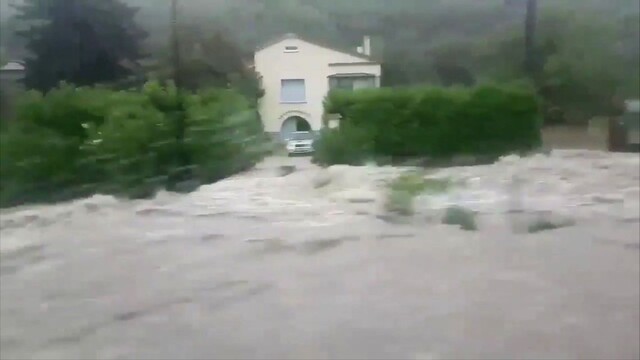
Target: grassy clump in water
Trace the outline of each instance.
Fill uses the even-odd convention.
[[[554,230],[574,225],[576,223],[571,220],[565,220],[558,222],[554,222],[547,219],[542,218],[538,218],[529,225],[527,231],[532,234],[541,232]]]
[[[449,190],[453,183],[448,179],[425,178],[423,172],[409,172],[402,175],[392,181],[389,186],[389,192],[386,200],[385,207],[388,212],[396,213],[402,215],[412,215],[414,212],[414,200],[416,196],[426,193],[433,194],[443,193]]]
[[[468,231],[475,231],[478,229],[475,217],[475,213],[472,211],[463,207],[457,206],[452,206],[447,209],[443,217],[442,222],[443,224],[460,226],[461,229]]]
[[[409,216],[414,214],[414,209],[413,202],[415,195],[412,194],[406,191],[396,190],[391,190],[388,195],[386,199],[385,206],[386,211],[391,213],[395,213],[400,215]]]
[[[402,175],[395,179],[390,185],[390,189],[393,191],[402,191],[407,192],[415,196],[424,193],[430,193],[432,194],[443,193],[447,191],[451,188],[452,184],[451,180],[447,178],[442,179],[436,178],[425,178],[423,173],[419,172],[410,172]]]

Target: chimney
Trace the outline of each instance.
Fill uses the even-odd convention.
[[[364,36],[363,43],[363,54],[367,56],[371,56],[371,37],[369,36]]]

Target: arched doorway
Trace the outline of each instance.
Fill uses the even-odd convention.
[[[299,116],[291,116],[286,118],[283,123],[281,129],[281,138],[285,141],[290,138],[293,132],[299,132],[304,131],[311,132],[311,126],[307,120]]]

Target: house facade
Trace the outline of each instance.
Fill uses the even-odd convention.
[[[286,140],[293,131],[319,131],[323,125],[323,101],[330,89],[353,89],[380,87],[381,65],[370,58],[371,50],[371,42],[369,37],[365,37],[362,45],[352,51],[339,50],[328,46],[305,40],[294,34],[287,34],[268,43],[257,49],[254,58],[254,66],[261,80],[261,85],[265,92],[259,103],[259,111],[266,131],[281,140]]]

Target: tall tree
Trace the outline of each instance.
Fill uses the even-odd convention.
[[[18,19],[28,24],[28,29],[19,32],[18,35],[24,37],[29,55],[26,60],[25,86],[45,92],[63,81],[78,85],[92,85],[98,83],[111,82],[129,75],[132,64],[142,57],[139,44],[147,34],[136,25],[134,19],[137,9],[126,5],[118,0],[25,0],[23,4],[16,6]]]
[[[249,65],[250,60],[231,39],[217,29],[204,30],[199,27],[181,25],[178,30],[180,60],[179,73],[182,87],[189,90],[195,90],[207,88],[233,88],[241,92],[249,99],[257,101],[262,95],[257,75]],[[171,51],[166,50],[159,54],[160,61],[150,71],[150,77],[163,81],[170,80],[174,77],[174,71],[171,59]]]

